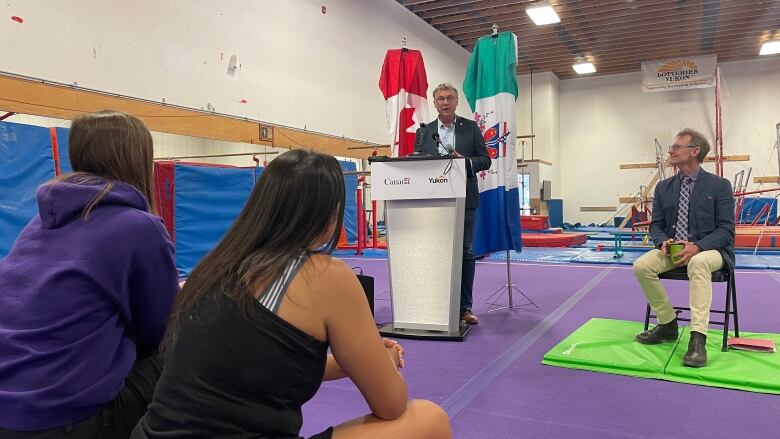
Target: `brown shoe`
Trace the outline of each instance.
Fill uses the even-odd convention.
[[[469,309],[462,314],[461,319],[470,325],[474,325],[479,323],[479,320],[477,316]]]

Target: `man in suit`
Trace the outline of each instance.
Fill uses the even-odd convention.
[[[475,212],[479,204],[479,193],[476,174],[481,171],[489,169],[492,163],[486,148],[483,136],[475,121],[455,115],[458,102],[458,91],[452,84],[445,83],[437,86],[433,93],[434,105],[439,115],[437,119],[418,131],[415,140],[415,151],[434,155],[452,152],[455,157],[466,157],[467,181],[464,222],[463,252],[460,308],[462,320],[469,324],[478,324],[478,317],[471,311],[475,266],[472,244],[474,235]],[[435,133],[440,141],[435,140]]]
[[[633,269],[649,304],[656,312],[658,323],[654,328],[638,334],[635,338],[642,344],[652,344],[677,340],[678,326],[675,312],[657,275],[677,266],[687,266],[691,315],[691,336],[683,364],[690,367],[703,367],[707,364],[706,339],[712,293],[711,273],[725,267],[733,267],[735,260],[734,248],[735,226],[734,214],[735,204],[731,186],[729,181],[703,170],[700,165],[711,148],[702,134],[690,129],[683,129],[677,136],[674,144],[669,147],[669,163],[680,170],[677,174],[658,183],[654,194],[650,236],[656,247],[635,261]],[[669,245],[672,241],[684,243],[684,247],[678,254],[679,259],[674,264],[669,256]]]

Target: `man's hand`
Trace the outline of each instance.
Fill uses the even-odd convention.
[[[683,249],[676,254],[677,259],[676,266],[683,266],[687,264],[692,257],[701,252],[701,248],[697,245],[688,241],[682,241],[685,245]]]
[[[403,368],[405,363],[403,358],[404,354],[404,350],[402,346],[395,341],[385,338],[382,339],[382,340],[388,354],[395,365],[397,369]]]
[[[668,240],[664,241],[663,242],[660,249],[665,255],[669,255],[669,250],[668,245],[674,242],[674,240],[672,239],[666,239]]]
[[[454,150],[453,151],[453,156],[456,157],[463,157],[463,155],[461,155],[458,151]]]

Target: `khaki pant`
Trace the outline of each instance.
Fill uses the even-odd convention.
[[[707,250],[692,257],[687,264],[687,273],[689,280],[689,297],[691,312],[691,330],[702,333],[706,335],[712,298],[712,290],[711,273],[723,268],[723,258],[717,250]],[[670,257],[666,255],[660,250],[654,249],[637,259],[633,265],[633,270],[648,302],[655,312],[659,323],[664,324],[668,323],[675,319],[676,315],[658,275],[675,268]]]

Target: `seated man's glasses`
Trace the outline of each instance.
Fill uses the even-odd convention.
[[[676,151],[682,148],[694,148],[694,146],[686,145],[673,144],[668,147],[668,150],[669,152]]]

